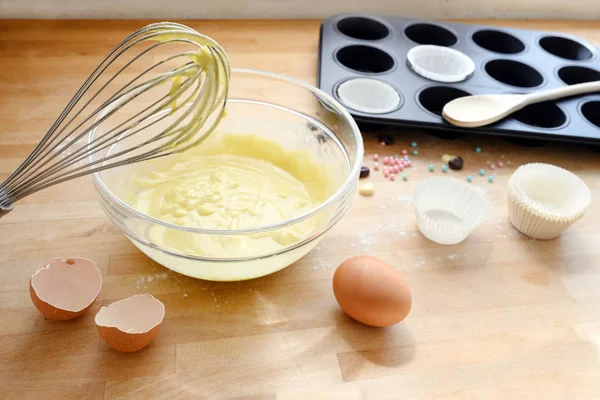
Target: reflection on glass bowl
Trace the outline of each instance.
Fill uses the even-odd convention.
[[[263,221],[266,225],[257,226],[238,224],[200,228],[170,218],[168,200],[161,198],[167,205],[165,213],[153,213],[141,206],[147,189],[140,178],[158,175],[167,170],[163,165],[175,162],[179,154],[105,171],[94,175],[94,182],[102,207],[107,215],[141,251],[157,262],[177,272],[197,278],[219,281],[229,281],[249,279],[267,275],[288,266],[309,252],[347,211],[355,194],[363,153],[362,138],[354,120],[342,106],[330,96],[315,87],[288,77],[261,71],[232,69],[227,114],[211,138],[207,139],[205,150],[226,151],[232,158],[241,155],[265,158],[308,187],[313,186],[311,207],[300,207],[298,212],[289,214],[287,219]],[[229,137],[237,147],[215,147],[209,141],[217,142]],[[248,151],[252,144],[258,143],[261,150],[256,152]],[[108,154],[120,150],[116,147],[107,150]],[[279,150],[269,152],[264,149],[269,146]],[[103,157],[107,154],[97,154],[91,157]],[[190,151],[203,151],[201,146]]]

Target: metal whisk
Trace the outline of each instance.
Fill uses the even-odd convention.
[[[224,114],[230,71],[228,56],[218,43],[188,27],[180,24],[164,22],[149,25],[135,32],[121,42],[97,67],[77,92],[43,138],[23,162],[0,186],[0,217],[11,210],[15,202],[31,194],[54,185],[89,174],[107,169],[160,157],[182,151],[201,142],[213,131]]]

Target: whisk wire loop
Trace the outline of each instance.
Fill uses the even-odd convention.
[[[161,157],[185,150],[202,142],[216,127],[223,116],[227,99],[230,74],[229,60],[225,52],[217,42],[182,24],[163,22],[148,25],[131,34],[112,50],[84,82],[44,136],[22,163],[0,186],[0,217],[11,209],[15,202],[38,191],[60,183],[111,168]],[[174,47],[178,50],[163,55]]]

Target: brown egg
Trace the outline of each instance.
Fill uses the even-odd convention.
[[[387,263],[377,258],[369,256],[354,256],[342,262],[335,272],[333,279],[333,290],[337,301],[342,309],[351,317],[367,325],[378,327],[383,327],[395,324],[403,320],[409,314],[412,303],[411,293],[400,273]]]
[[[162,302],[148,294],[139,294],[113,303],[106,307],[102,307],[95,317],[96,326],[101,337],[111,348],[123,352],[134,352],[148,346],[160,329],[165,313],[165,308]]]
[[[82,258],[72,258],[66,259],[58,258],[45,265],[38,268],[30,278],[30,295],[34,305],[46,318],[57,320],[68,320],[78,317],[87,311],[97,298],[102,286],[102,275],[93,261]]]

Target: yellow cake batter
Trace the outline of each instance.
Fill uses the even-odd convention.
[[[205,229],[224,230],[253,229],[275,224],[308,212],[332,194],[333,185],[325,169],[317,165],[306,151],[286,152],[277,144],[255,135],[240,135],[216,133],[201,145],[179,154],[145,163],[131,177],[133,183],[142,190],[128,202],[135,208],[145,214],[161,220],[182,226]],[[218,257],[234,257],[253,256],[270,253],[304,239],[315,231],[316,221],[312,219],[287,228],[251,235],[215,235],[197,234],[158,226],[152,228],[148,235],[151,241],[160,246],[175,249],[188,254]]]

